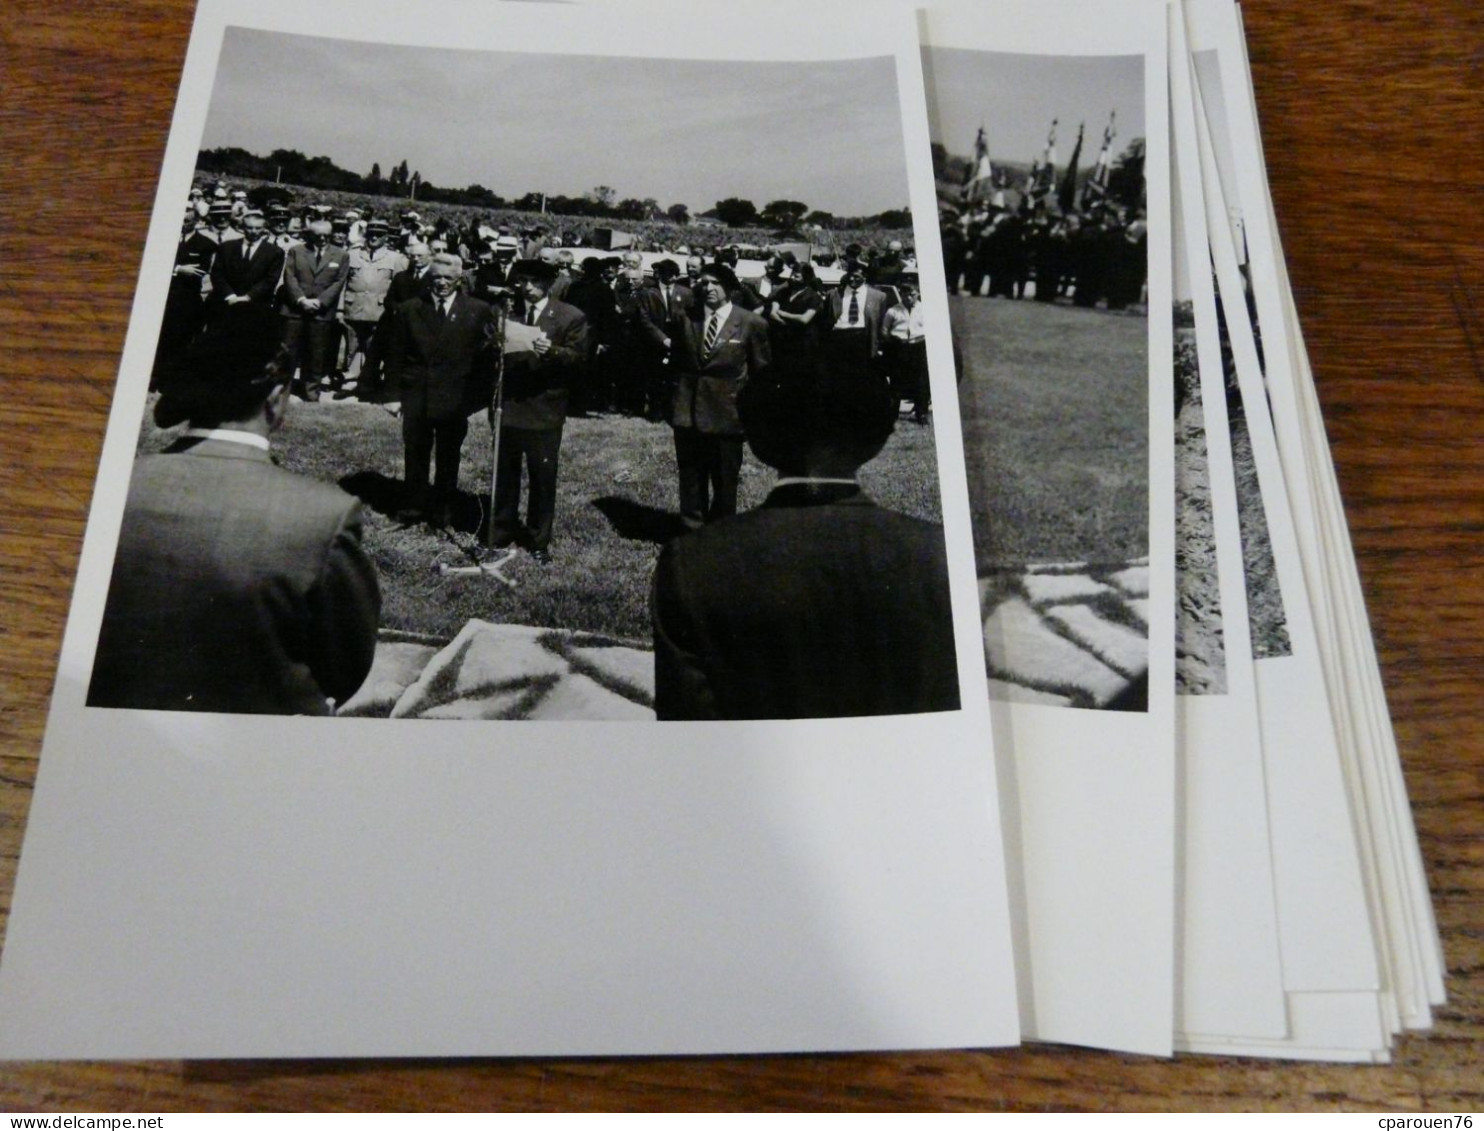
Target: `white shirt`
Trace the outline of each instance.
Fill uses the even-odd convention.
[[[265,437],[254,433],[236,429],[224,429],[188,428],[183,435],[204,440],[223,441],[248,445],[266,451],[270,450],[269,440]]]
[[[709,331],[712,319],[716,319],[717,331],[717,343],[721,342],[721,329],[726,323],[732,311],[732,304],[729,300],[712,312],[708,310],[707,316],[702,325],[702,346],[704,347]]]
[[[909,311],[904,304],[898,304],[887,311],[884,317],[884,328],[886,333],[893,338],[906,342],[914,342],[921,341],[925,335],[923,304],[919,301]]]

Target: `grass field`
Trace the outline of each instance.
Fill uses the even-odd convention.
[[[1031,302],[958,296],[950,299],[952,321],[962,354],[964,375],[960,396],[976,555],[980,572],[1061,561],[1116,562],[1148,554],[1148,373],[1146,317]]]
[[[652,572],[660,547],[679,532],[672,430],[668,426],[619,415],[569,419],[563,435],[552,565],[542,567],[522,553],[505,570],[519,585],[511,590],[490,579],[441,577],[437,563],[467,564],[478,551],[481,524],[488,510],[490,435],[484,416],[475,417],[463,449],[459,499],[452,530],[400,526],[392,517],[402,504],[402,445],[399,420],[372,404],[296,404],[273,446],[283,467],[341,485],[364,501],[366,512],[366,543],[378,568],[383,592],[382,627],[449,639],[470,619],[590,631],[647,644],[651,634],[648,606]],[[931,429],[903,422],[883,453],[862,471],[861,478],[870,495],[884,506],[940,522],[937,464]],[[755,507],[767,495],[776,474],[748,453],[742,474],[739,509]],[[140,451],[158,451],[174,437],[144,424]]]

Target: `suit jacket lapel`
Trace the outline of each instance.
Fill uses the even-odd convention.
[[[550,331],[554,328],[553,324],[555,316],[554,309],[554,301],[549,296],[536,321],[536,328],[551,337]]]
[[[723,344],[738,337],[742,323],[742,308],[734,304],[727,318],[721,325],[718,337],[718,348]]]
[[[431,295],[421,294],[418,296],[417,317],[424,331],[431,337],[436,337],[439,329],[439,323],[435,300]]]

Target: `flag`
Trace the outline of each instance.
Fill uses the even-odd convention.
[[[979,199],[992,187],[993,177],[992,165],[990,160],[985,129],[981,124],[977,134],[974,147],[974,160],[964,182],[963,199],[969,201]]]
[[[1077,193],[1077,171],[1083,139],[1084,126],[1079,122],[1079,131],[1069,163],[1061,184],[1059,195],[1060,210],[1065,214],[1075,210]]]
[[[1038,182],[1035,187],[1035,195],[1040,198],[1056,191],[1056,152],[1055,148],[1058,119],[1054,118],[1049,129],[1046,145],[1038,173]]]
[[[1100,150],[1092,180],[1101,190],[1106,188],[1110,171],[1112,142],[1116,135],[1116,109],[1110,113],[1109,123],[1105,129],[1102,146]]]

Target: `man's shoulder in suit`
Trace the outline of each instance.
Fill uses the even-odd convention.
[[[734,306],[734,311],[740,315],[742,323],[754,331],[767,332],[767,322],[762,316],[755,312],[739,306]]]
[[[576,306],[553,297],[548,297],[546,311],[556,318],[566,321],[574,319],[586,320],[586,314]]]
[[[456,291],[455,296],[455,304],[468,310],[481,317],[492,315],[493,307],[488,302],[462,291]]]

